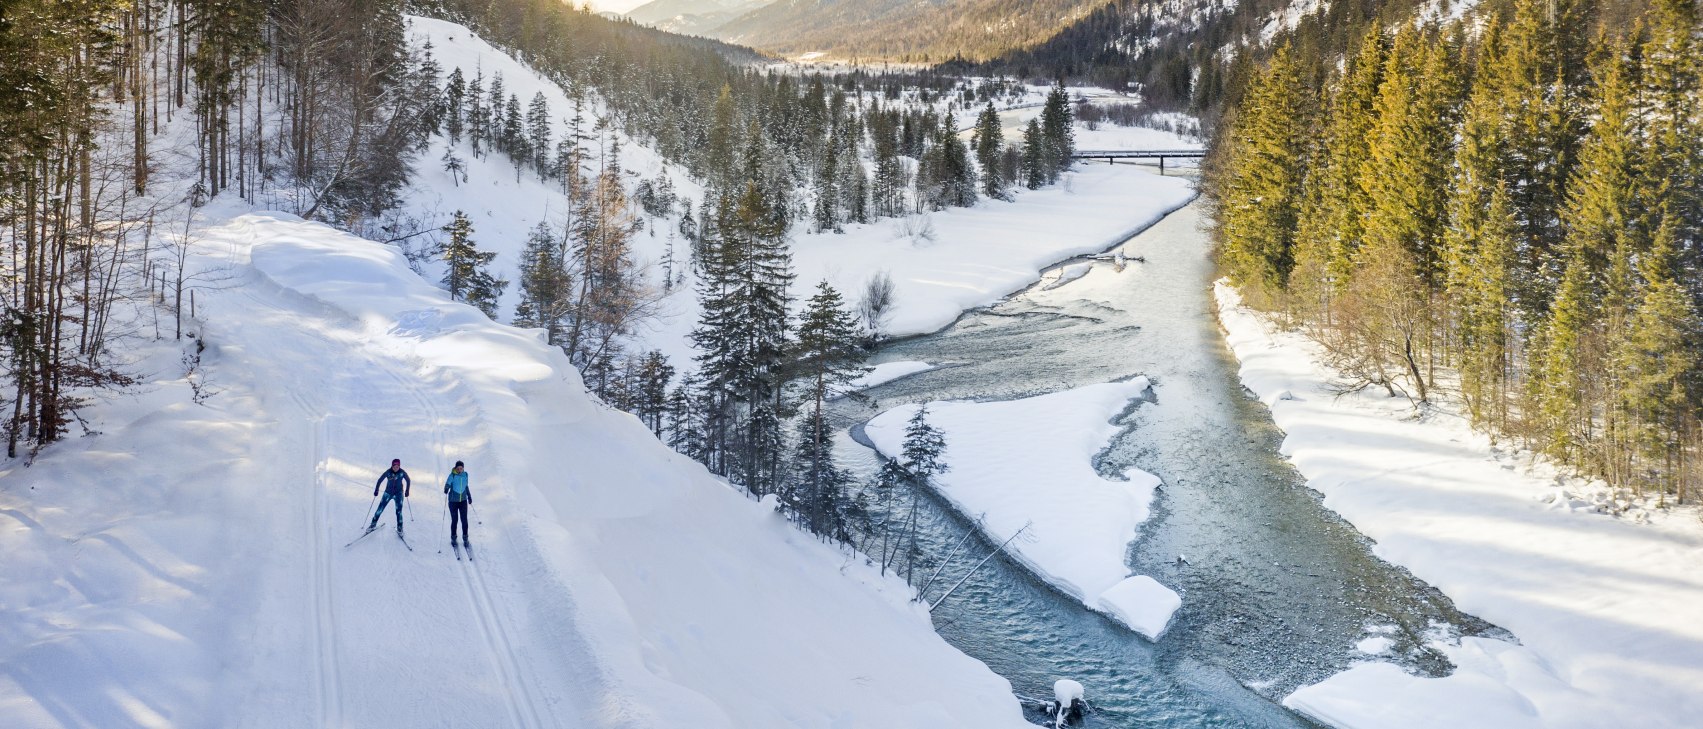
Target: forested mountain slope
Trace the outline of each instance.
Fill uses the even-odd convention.
[[[925,0],[919,3],[902,0],[779,0],[708,31],[714,37],[787,55],[820,52],[838,58],[886,59],[905,62],[936,63],[956,57],[980,60],[1043,41],[1086,15],[1106,0],[1038,0],[1019,2],[1008,0]]]

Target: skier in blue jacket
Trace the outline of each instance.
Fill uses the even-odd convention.
[[[450,516],[450,532],[452,547],[456,545],[456,529],[458,522],[461,530],[461,544],[468,544],[468,509],[472,502],[471,492],[469,486],[469,478],[462,461],[457,460],[444,485],[444,492],[447,496]]]
[[[393,459],[390,469],[383,472],[375,483],[374,496],[378,495],[380,483],[384,485],[384,495],[369,524],[368,531],[375,529],[378,520],[388,504],[394,500],[396,504],[397,531],[400,537],[403,532],[403,509],[404,501],[411,493],[411,480],[407,472],[402,468],[400,459]]]

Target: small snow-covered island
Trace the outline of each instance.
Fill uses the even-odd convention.
[[[1093,728],[1684,729],[1703,722],[1703,58],[1703,7],[1695,0],[1386,2],[1370,13],[1312,0],[1259,4],[775,2],[771,0],[12,0],[0,21],[0,727],[148,727]]]

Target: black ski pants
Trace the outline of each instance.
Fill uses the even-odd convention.
[[[448,502],[450,517],[450,535],[453,542],[454,538],[458,522],[461,529],[461,542],[466,542],[468,538],[468,518],[469,502],[464,500],[459,502],[455,501]]]

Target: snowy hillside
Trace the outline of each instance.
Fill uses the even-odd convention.
[[[103,436],[69,442],[5,473],[2,603],[13,617],[2,648],[10,669],[0,687],[0,723],[9,726],[419,726],[439,724],[541,726],[1019,726],[1021,719],[1006,682],[940,641],[904,586],[804,534],[657,443],[635,419],[592,402],[562,354],[518,330],[498,326],[416,277],[393,249],[285,216],[225,208],[201,219],[200,265],[223,270],[232,282],[205,303],[203,369],[218,393],[199,406],[162,349],[158,374],[140,391],[93,410]],[[366,518],[373,479],[390,457],[401,457],[419,489],[408,525],[413,552],[385,530],[345,548]],[[443,548],[439,480],[458,458],[469,462],[478,519],[472,534],[479,562],[458,564]]]
[[[827,280],[853,300],[870,277],[884,271],[893,276],[896,308],[887,333],[897,336],[927,332],[948,324],[965,308],[988,304],[1039,279],[1041,270],[1058,259],[1103,250],[1193,198],[1193,184],[1187,178],[1158,176],[1148,167],[1082,164],[1066,183],[1035,191],[1020,191],[1013,202],[983,200],[977,207],[848,226],[844,234],[809,233],[803,224],[793,230],[794,302],[800,305],[819,280]],[[529,230],[544,220],[558,225],[564,212],[560,187],[527,170],[519,172],[504,154],[490,154],[475,160],[465,139],[455,152],[467,163],[466,182],[457,182],[435,162],[445,154],[448,139],[438,135],[421,155],[415,191],[407,197],[407,211],[428,226],[443,225],[458,208],[469,213],[480,249],[497,253],[492,270],[511,281],[517,280],[519,256]],[[469,78],[478,70],[489,78],[500,72],[506,88],[523,100],[541,92],[558,119],[571,115],[572,104],[561,88],[454,23],[413,16],[409,25],[415,44],[430,43],[445,73],[460,67]],[[661,301],[660,315],[639,331],[634,349],[659,349],[680,367],[692,362],[686,337],[698,321],[699,310],[691,274]],[[660,289],[665,257],[685,261],[688,244],[672,232],[672,223],[652,219],[633,245],[652,285]],[[624,137],[620,155],[633,180],[657,178],[665,170],[680,195],[697,203],[704,197],[701,187],[649,150]],[[1198,147],[1198,143],[1151,129],[1107,128],[1088,137],[1106,149],[1132,143],[1165,148]],[[519,296],[518,287],[510,284],[498,316],[507,321]],[[443,274],[440,262],[425,263],[423,273],[433,281]],[[586,116],[593,119],[602,107],[588,103]],[[1031,117],[1038,109],[1020,110]]]
[[[527,332],[494,323],[413,272],[399,250],[283,214],[255,211],[226,196],[195,212],[187,241],[162,229],[157,235],[189,246],[200,298],[184,340],[134,338],[127,353],[142,382],[80,410],[90,436],[68,440],[0,470],[1,613],[0,726],[205,727],[393,726],[1024,727],[1008,682],[941,641],[903,583],[878,574],[853,555],[817,541],[661,444],[637,421],[590,398],[564,355]],[[480,235],[512,245],[547,209],[550,190],[493,170],[491,190],[457,187],[423,155],[413,212],[452,210],[483,199]],[[455,460],[467,461],[476,498],[472,539],[478,562],[459,562],[445,547],[440,483]],[[405,523],[411,549],[392,533],[393,514],[385,513],[380,531],[351,544],[371,514],[373,481],[393,456],[412,473],[415,489]],[[445,23],[437,45],[440,62],[519,68]],[[626,157],[637,170],[661,165],[633,144]]]

